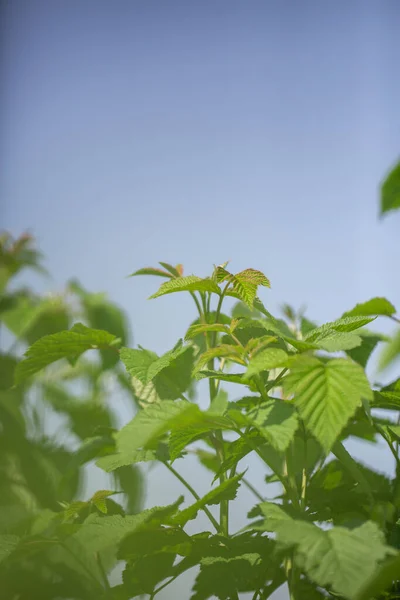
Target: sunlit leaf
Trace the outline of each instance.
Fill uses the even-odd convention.
[[[344,359],[334,359],[324,363],[315,357],[303,356],[297,356],[292,362],[289,375],[283,379],[284,390],[288,394],[294,394],[294,401],[309,431],[314,435],[324,448],[328,452],[344,427],[361,403],[361,399],[372,399],[373,395],[366,377],[361,367],[352,361]]]

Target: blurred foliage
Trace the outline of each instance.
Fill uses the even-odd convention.
[[[108,570],[117,560],[100,551],[97,563],[93,565],[85,550],[77,544],[72,549],[70,536],[88,516],[100,518],[137,513],[141,504],[143,488],[142,476],[137,466],[123,466],[109,476],[111,487],[121,493],[113,497],[107,492],[88,501],[84,499],[87,468],[98,470],[92,463],[98,457],[113,451],[116,414],[109,401],[111,385],[114,397],[128,394],[135,409],[137,404],[128,376],[118,363],[118,354],[109,349],[93,351],[94,355],[74,365],[66,360],[47,370],[45,375],[14,386],[14,372],[25,349],[45,336],[65,331],[78,320],[93,328],[105,330],[126,344],[130,337],[125,314],[102,294],[91,294],[75,281],[71,281],[63,294],[41,296],[30,289],[19,287],[16,277],[25,269],[46,273],[31,235],[25,234],[16,239],[4,232],[0,238],[0,321],[1,325],[0,380],[0,537],[2,541],[0,556],[0,597],[9,600],[101,598],[104,592],[102,566]]]

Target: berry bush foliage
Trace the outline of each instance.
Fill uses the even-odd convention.
[[[13,287],[14,278],[23,267],[39,268],[39,257],[27,235],[15,240],[5,234],[1,240],[1,317],[4,330],[14,339],[1,356],[0,425],[0,590],[5,600],[58,599],[123,600],[154,597],[186,571],[194,569],[191,599],[265,600],[285,585],[291,600],[400,598],[400,378],[382,386],[370,383],[364,370],[378,344],[379,368],[393,367],[400,353],[400,329],[395,307],[387,298],[375,297],[356,305],[334,321],[318,325],[286,304],[283,318],[272,315],[260,298],[263,287],[267,298],[270,281],[261,271],[250,268],[234,273],[225,263],[214,268],[208,278],[184,274],[182,265],[163,264],[132,273],[164,280],[152,298],[181,293],[191,294],[197,315],[175,346],[161,356],[140,346],[131,348],[124,314],[103,296],[88,293],[76,282],[69,282],[66,297],[39,298],[28,290]],[[139,464],[160,462],[178,479],[184,493],[171,504],[140,510],[143,485]],[[348,450],[348,441],[354,438],[387,447],[387,460],[393,464],[393,478],[355,459]],[[108,397],[110,379],[129,396],[137,413],[119,430]],[[230,508],[241,485],[250,488],[255,500],[243,529],[234,532],[229,522]],[[210,489],[203,497],[196,492],[195,482],[184,479],[180,466],[190,451],[209,472]],[[86,466],[94,463],[110,476],[110,487],[83,500],[81,484]],[[382,213],[399,206],[399,170],[392,171],[382,188]],[[265,471],[265,484],[256,490],[246,463],[252,453],[258,456]],[[63,419],[64,445],[45,423],[49,411]],[[396,329],[392,337],[375,332],[379,319],[390,319]],[[208,406],[200,409],[195,388],[200,380],[208,396]],[[195,528],[200,512],[209,525]],[[117,564],[123,569],[118,582],[112,572]],[[230,312],[224,307],[231,297],[235,304]],[[270,490],[279,486],[279,494],[271,497]]]

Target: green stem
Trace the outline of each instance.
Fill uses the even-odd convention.
[[[180,574],[178,572],[178,574],[169,579],[168,581],[161,585],[153,591],[151,595],[149,600],[153,600],[158,593],[173,582],[174,581],[175,581]]]
[[[97,552],[96,554],[96,558],[99,568],[104,584],[104,586],[107,592],[107,596],[110,593],[111,589],[108,579],[107,574],[104,568],[104,566],[101,560],[100,554]]]
[[[245,478],[242,479],[242,480],[245,486],[262,502],[266,501],[265,500],[265,499],[251,483]]]
[[[199,495],[192,487],[171,465],[166,462],[162,462],[172,474],[184,485],[197,501],[201,499]],[[202,509],[205,513],[215,528],[217,532],[220,532],[220,527],[218,523],[209,510],[205,505]]]
[[[197,309],[199,313],[200,320],[204,320],[205,315],[203,315],[199,301],[195,293],[194,292],[190,292],[190,294],[192,297],[196,305]]]
[[[267,392],[279,386],[277,384],[279,383],[288,370],[288,368],[285,368],[279,375],[276,379],[271,382],[271,384],[266,387],[266,390]]]
[[[221,500],[220,507],[220,530],[222,534],[228,537],[229,533],[229,500]],[[224,445],[223,436],[221,431],[215,431],[213,437],[214,445],[220,465],[224,464],[225,458]],[[220,484],[223,484],[226,480],[226,473],[222,472],[219,478]]]
[[[400,324],[400,318],[397,317],[392,315],[388,315],[390,319],[399,324]]]

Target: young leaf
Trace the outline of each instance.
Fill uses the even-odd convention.
[[[188,330],[185,337],[186,340],[192,339],[198,335],[202,333],[215,332],[219,332],[229,334],[231,329],[227,326],[220,323],[215,323],[213,324],[200,324],[192,325]]]
[[[376,315],[389,316],[395,314],[396,310],[392,303],[383,297],[375,297],[365,302],[357,304],[353,309],[344,313],[342,317],[357,316],[372,316]]]
[[[267,287],[271,288],[270,282],[266,276],[261,272],[257,270],[249,268],[244,270],[240,272],[235,275],[236,280],[240,281],[241,283],[246,282],[251,283],[257,286],[261,285]]]
[[[380,202],[380,208],[381,216],[385,213],[400,208],[400,161],[390,172],[385,179],[381,187]]]
[[[234,500],[236,497],[237,491],[240,485],[240,481],[245,473],[241,473],[225,481],[217,487],[209,492],[202,498],[195,503],[178,513],[172,518],[171,522],[177,525],[184,526],[189,521],[195,519],[199,511],[207,505],[212,505],[219,504],[224,500]]]
[[[290,374],[283,379],[283,386],[286,393],[295,395],[294,401],[309,431],[314,435],[328,453],[345,425],[360,404],[362,398],[369,400],[373,397],[368,381],[361,367],[351,361],[344,359],[333,359],[325,363],[314,357],[304,356],[299,356],[294,358],[290,368]]]
[[[214,358],[225,358],[242,365],[246,364],[244,358],[243,360],[244,349],[239,346],[235,345],[222,344],[218,346],[207,350],[199,357],[196,365],[192,374],[196,375],[200,371]]]
[[[204,292],[212,292],[219,295],[220,294],[220,290],[217,284],[211,279],[207,278],[203,279],[192,274],[191,276],[181,277],[169,281],[162,284],[157,292],[149,297],[152,299],[168,294],[176,292],[189,291],[193,292],[197,291]]]
[[[173,276],[172,274],[164,270],[158,268],[148,267],[146,268],[142,268],[132,273],[129,277],[144,275],[158,276],[168,278],[172,278]]]
[[[254,356],[249,362],[245,376],[246,380],[264,371],[272,369],[286,366],[288,356],[286,352],[278,348],[267,348]]]
[[[91,349],[99,349],[111,347],[116,342],[117,338],[113,335],[105,331],[97,330],[88,328],[79,323],[72,327],[70,331],[64,331],[42,337],[38,340],[29,348],[25,354],[25,359],[18,364],[15,374],[15,379],[17,384],[21,383],[26,379],[50,364],[63,358],[74,359],[78,358],[84,351]]]
[[[159,262],[160,265],[175,277],[181,277],[183,274],[183,265],[179,264],[175,267],[174,268],[171,264],[164,262]]]

